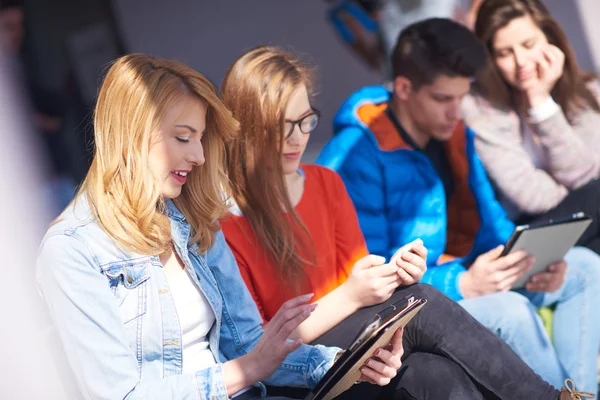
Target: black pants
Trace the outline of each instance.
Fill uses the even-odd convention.
[[[592,218],[593,220],[576,245],[587,247],[600,255],[600,180],[595,180],[578,189],[571,191],[563,201],[553,209],[541,214],[524,216],[515,222],[519,224],[526,223],[544,222],[550,219],[556,219],[565,218],[577,212],[583,212]]]
[[[384,388],[364,383],[356,385],[342,395],[340,399],[500,399],[504,400],[535,399],[558,400],[559,392],[536,374],[498,337],[479,323],[458,304],[431,286],[424,283],[405,288],[399,288],[387,302],[358,310],[313,343],[347,348],[366,322],[373,314],[410,294],[427,299],[428,303],[405,328],[403,340],[404,352],[403,365],[394,382]],[[276,391],[276,393],[292,397],[301,397],[301,393]]]

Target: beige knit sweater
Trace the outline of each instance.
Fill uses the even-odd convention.
[[[571,125],[561,109],[542,121],[531,121],[512,110],[503,110],[496,108],[483,98],[475,94],[470,94],[463,102],[462,107],[464,120],[468,126],[476,132],[476,150],[493,182],[499,191],[500,199],[513,218],[522,213],[539,214],[554,208],[565,198],[569,190],[577,188],[598,177],[600,166],[600,114],[590,110],[578,111]],[[523,138],[527,125],[538,141],[548,162],[546,169],[538,169],[524,147]],[[593,81],[592,88],[600,100],[600,84]]]

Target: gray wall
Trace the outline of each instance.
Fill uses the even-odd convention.
[[[589,5],[584,5],[585,2],[580,0],[544,0],[551,13],[559,22],[567,35],[576,54],[581,67],[587,70],[593,71],[597,70],[597,64],[591,49],[588,39],[598,41],[600,38],[593,38],[586,35],[585,22],[584,13],[588,13],[595,14],[595,21],[600,17],[600,10],[596,7],[592,9]]]
[[[311,140],[306,161],[312,160],[316,153],[331,135],[331,118],[341,103],[353,90],[365,85],[378,83],[380,78],[361,64],[339,40],[326,20],[326,3],[321,0],[292,1],[288,0],[214,0],[113,0],[112,4],[125,47],[128,51],[149,53],[163,57],[179,59],[203,73],[218,86],[228,66],[244,51],[259,44],[273,44],[285,46],[306,57],[312,65],[317,66],[319,93],[315,105],[323,111],[323,121]],[[588,21],[594,12],[600,17],[598,7],[588,5],[599,0],[544,0],[566,31],[584,68],[592,70],[600,63],[600,54],[594,55],[585,38],[586,31],[580,13],[585,11]],[[596,47],[600,46],[600,37],[595,37]]]
[[[583,25],[584,30],[588,39],[588,44],[593,59],[593,63],[595,66],[595,71],[600,74],[600,24],[598,24],[598,20],[600,17],[600,1],[596,0],[577,0],[577,6]]]
[[[208,77],[216,85],[220,84],[226,70],[233,61],[246,50],[260,44],[274,44],[293,49],[312,65],[317,66],[318,92],[315,104],[323,113],[322,123],[312,137],[305,161],[313,160],[316,152],[331,135],[331,121],[334,113],[344,99],[354,90],[365,85],[378,83],[378,76],[362,66],[338,40],[325,18],[326,4],[321,0],[299,1],[267,0],[248,1],[234,0],[203,1],[199,0],[115,0],[113,6],[125,46],[128,51],[150,53],[162,57],[179,59]]]

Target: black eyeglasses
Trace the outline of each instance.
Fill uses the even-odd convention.
[[[285,140],[289,139],[292,135],[296,125],[297,125],[302,133],[308,134],[315,130],[318,124],[321,114],[318,110],[313,108],[311,113],[298,120],[294,121],[285,121],[284,130],[285,128]]]

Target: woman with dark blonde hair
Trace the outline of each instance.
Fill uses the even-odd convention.
[[[487,0],[481,5],[474,32],[487,48],[490,58],[487,68],[476,79],[473,93],[463,101],[464,120],[477,133],[476,149],[499,193],[500,198],[512,219],[520,223],[539,221],[569,216],[583,210],[595,220],[578,243],[600,253],[600,183],[597,179],[600,171],[600,84],[594,75],[581,70],[577,63],[576,56],[562,28],[539,0]]]
[[[377,388],[366,384],[354,386],[348,393],[349,398],[358,398],[459,399],[499,398],[504,399],[556,398],[560,395],[527,367],[503,341],[477,322],[460,306],[429,285],[417,284],[425,272],[427,252],[421,241],[411,243],[399,250],[388,264],[384,258],[368,253],[353,205],[338,174],[321,166],[299,164],[311,133],[317,127],[320,113],[309,102],[314,83],[311,70],[293,55],[275,47],[261,46],[244,53],[228,70],[222,85],[222,98],[241,125],[241,135],[227,144],[228,170],[232,185],[231,214],[221,222],[225,237],[235,256],[242,275],[268,327],[278,307],[297,293],[314,292],[313,304],[318,305],[311,317],[299,325],[292,337],[308,342],[347,347],[363,325],[374,313],[410,294],[428,299],[428,303],[406,327],[403,336],[404,360],[398,384],[383,393]],[[494,357],[487,354],[493,347]]]
[[[96,150],[92,166],[76,198],[47,232],[38,255],[37,270],[39,284],[82,397],[88,399],[263,399],[263,384],[313,387],[331,366],[341,349],[321,346],[308,346],[288,338],[294,329],[315,310],[307,294],[286,301],[263,331],[259,314],[220,231],[218,220],[227,209],[224,197],[229,188],[224,168],[225,142],[236,136],[239,126],[206,78],[183,64],[140,54],[129,54],[117,60],[109,70],[100,91],[94,116]],[[395,375],[400,363],[402,334],[398,330],[387,349],[380,349],[370,365],[363,367],[364,379],[385,386]]]

